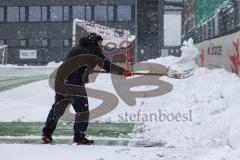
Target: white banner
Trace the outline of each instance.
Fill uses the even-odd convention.
[[[20,59],[37,59],[37,50],[20,50]]]

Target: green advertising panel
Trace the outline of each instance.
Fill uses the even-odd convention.
[[[223,7],[228,4],[230,0],[195,0],[195,7],[196,21],[196,25],[199,25],[201,21],[207,20],[209,18],[214,14],[216,10]]]

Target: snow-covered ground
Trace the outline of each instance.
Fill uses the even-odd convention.
[[[1,157],[11,160],[15,160],[17,156],[21,156],[21,160],[50,160],[54,159],[63,160],[67,159],[76,160],[82,159],[89,160],[141,160],[150,159],[154,160],[159,159],[169,159],[169,157],[175,158],[173,155],[164,157],[165,153],[163,155],[162,149],[156,148],[147,148],[125,147],[99,146],[84,146],[56,145],[52,146],[30,145],[0,145],[1,153]],[[179,155],[173,154],[177,157]],[[181,154],[180,152],[177,154]]]
[[[204,160],[236,160],[240,159],[240,118],[239,120],[240,111],[239,104],[240,78],[222,69],[209,70],[205,68],[199,68],[191,62],[190,66],[195,67],[195,75],[189,78],[181,80],[171,79],[167,77],[162,77],[160,79],[173,84],[173,90],[169,93],[159,97],[137,99],[137,103],[135,107],[130,107],[120,99],[116,109],[104,116],[97,119],[97,121],[104,122],[135,122],[136,126],[131,136],[134,138],[139,138],[154,142],[166,142],[165,147],[161,148],[110,147],[102,146],[83,147],[63,145],[50,146],[14,145],[0,145],[1,156],[14,159],[13,151],[15,155],[21,154],[23,159],[50,159],[54,158],[63,159],[69,158],[74,159],[84,158],[85,159],[149,159]],[[8,122],[11,121],[44,121],[53,102],[54,92],[48,85],[48,81],[45,80],[0,93],[0,121]],[[100,74],[95,83],[88,84],[87,87],[93,88],[110,92],[117,96],[110,78],[109,74]],[[180,59],[175,57],[167,57],[149,60],[149,62],[167,65],[173,64]],[[150,114],[159,115],[160,110],[165,115],[175,116],[175,120],[149,120]],[[91,109],[96,107],[102,101],[91,98],[89,100]],[[135,118],[121,119],[127,114],[140,115],[139,119]],[[187,119],[178,121],[179,115],[183,117],[184,113]],[[140,89],[145,90],[151,89],[151,86],[145,86]],[[47,153],[52,154],[49,157]]]
[[[189,150],[189,148],[148,148],[132,147],[128,147],[96,146],[82,146],[60,145],[47,146],[45,145],[20,145],[16,144],[12,145],[4,144],[0,146],[1,154],[1,158],[12,160],[16,160],[16,156],[17,157],[22,160],[50,160],[54,159],[63,160],[67,159],[76,160],[82,159],[91,160],[153,160],[222,160],[224,159],[239,160],[239,154],[226,147],[218,149],[212,148],[196,148]]]
[[[1,104],[0,113],[0,121],[4,122],[19,121],[27,122],[30,121],[45,121],[45,119],[51,106],[54,101],[54,97],[55,93],[49,86],[49,80],[39,81],[40,82],[33,83],[11,90],[0,93],[0,106]],[[135,107],[130,107],[119,97],[114,88],[112,84],[111,78],[109,74],[100,74],[97,78],[96,82],[87,84],[87,87],[105,91],[109,92],[113,94],[119,98],[119,103],[116,109],[110,113],[96,120],[103,122],[119,122],[123,119],[119,115],[125,114],[126,112],[130,114],[135,113],[141,109],[146,112],[150,111],[155,108],[158,109],[162,100],[160,99],[165,99],[165,97],[157,97],[148,99],[138,99],[137,103]],[[154,63],[160,63],[165,65],[169,65],[174,63],[180,59],[176,57],[169,57],[163,58],[150,60],[147,62]],[[89,97],[89,101],[90,105],[90,109],[97,107],[101,102],[100,100]],[[147,101],[151,102],[153,99],[156,104],[160,104],[154,106],[148,107],[143,107],[149,105]],[[151,86],[145,86],[140,88],[142,90],[148,90]],[[171,80],[168,78],[164,78],[168,80],[166,81]],[[172,80],[178,82],[180,80]],[[46,71],[49,72],[49,70]]]
[[[240,150],[238,150],[240,143],[240,134],[239,130],[240,122],[239,118],[240,112],[239,106],[240,102],[239,95],[240,85],[240,81],[239,77],[222,69],[209,70],[205,68],[197,68],[193,77],[182,80],[178,80],[162,77],[161,79],[171,83],[174,87],[173,91],[163,96],[144,99],[138,99],[135,107],[130,107],[121,100],[117,108],[110,113],[98,119],[98,121],[105,122],[118,122],[123,120],[118,115],[142,113],[140,115],[153,113],[157,114],[160,109],[164,113],[174,114],[181,113],[183,114],[192,111],[192,121],[183,122],[153,121],[149,122],[145,120],[140,119],[135,128],[135,132],[131,136],[152,141],[166,141],[166,148],[160,149],[161,148],[145,149],[136,148],[120,149],[123,147],[92,147],[95,153],[92,159],[102,157],[105,159],[110,159],[112,155],[122,160],[125,156],[135,159],[155,159],[160,158],[162,153],[169,158],[167,153],[175,154],[176,159],[204,159],[209,160],[225,158],[226,159],[240,159]],[[54,91],[49,88],[47,79],[45,80],[20,87],[15,89],[0,93],[0,121],[44,121],[53,102],[54,95]],[[50,150],[54,156],[58,156],[57,153],[65,153],[70,155],[71,151],[84,157],[91,147],[88,147],[79,149],[74,146],[49,146],[45,148]],[[109,74],[103,74],[98,77],[95,83],[88,84],[88,87],[107,91],[117,95],[111,83]],[[20,145],[0,145],[0,149],[4,155],[8,154],[8,147],[14,148],[16,153],[26,151],[30,148],[33,153],[38,153],[43,152],[45,147],[23,145],[23,150],[17,149]],[[179,59],[175,57],[167,57],[149,61],[166,65],[172,64]],[[100,102],[99,100],[90,98],[89,100],[91,108],[96,107]],[[101,153],[103,148],[108,150],[109,155]],[[73,154],[72,159],[79,157]],[[46,157],[44,153],[42,157]],[[148,85],[143,88],[148,88]]]

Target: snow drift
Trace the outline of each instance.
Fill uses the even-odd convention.
[[[198,55],[198,51],[193,45],[191,40],[184,42],[184,46],[182,48],[183,54],[181,58],[171,57],[155,59],[149,61],[151,62],[169,65],[178,62],[182,63],[175,68],[180,69],[182,67],[186,67],[186,62],[188,67],[195,68],[195,75],[189,78],[182,80],[176,80],[163,77],[162,79],[173,84],[174,88],[172,92],[167,95],[158,98],[158,100],[153,101],[149,100],[145,100],[143,110],[148,111],[148,106],[155,106],[156,108],[151,110],[151,113],[160,109],[168,113],[184,113],[188,111],[192,111],[192,120],[187,122],[171,121],[145,121],[136,125],[134,133],[132,136],[136,138],[143,138],[151,142],[163,141],[170,147],[188,147],[193,149],[197,146],[215,148],[224,147],[236,149],[240,149],[240,121],[239,117],[240,111],[239,107],[240,101],[239,97],[240,85],[240,79],[237,75],[230,73],[223,69],[217,69],[211,70],[204,68],[198,68],[194,63],[194,59]]]

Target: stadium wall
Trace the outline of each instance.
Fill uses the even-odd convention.
[[[204,41],[200,43],[195,44],[198,49],[199,49],[200,53],[200,55],[197,60],[199,65],[202,66],[210,68],[210,69],[215,68],[224,68],[229,71],[237,74],[240,75],[240,55],[239,57],[240,51],[240,31],[235,33],[220,37]]]

